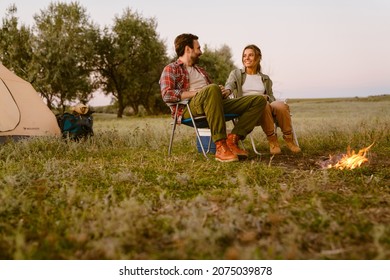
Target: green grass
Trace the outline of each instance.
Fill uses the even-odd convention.
[[[210,154],[208,162],[196,150],[194,133],[191,127],[178,127],[171,158],[167,156],[171,120],[169,116],[116,119],[114,115],[95,114],[95,136],[87,141],[79,143],[40,138],[0,146],[0,259],[390,259],[390,98],[385,96],[367,98],[291,100],[290,104],[295,128],[303,152],[297,156],[289,153],[281,139],[283,154],[272,158],[269,154],[265,136],[258,127],[254,132],[262,157],[254,155],[248,140],[244,142],[250,153],[249,160],[233,163],[218,163]],[[345,153],[348,146],[356,151],[374,142],[369,154],[369,163],[356,170],[321,169],[319,164],[331,154]]]

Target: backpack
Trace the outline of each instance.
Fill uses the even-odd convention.
[[[91,114],[84,114],[86,115],[68,113],[65,113],[56,115],[57,121],[62,133],[63,138],[74,140],[78,140],[89,137],[94,135],[93,130],[93,118]]]

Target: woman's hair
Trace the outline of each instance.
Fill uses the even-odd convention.
[[[250,44],[245,47],[242,53],[242,61],[243,63],[243,59],[245,50],[249,49],[253,50],[255,54],[255,58],[256,64],[257,65],[256,70],[257,72],[261,72],[261,66],[260,62],[262,58],[262,54],[260,48],[253,44]]]
[[[194,48],[194,43],[193,45],[194,40],[198,40],[198,36],[191,34],[181,34],[176,37],[174,41],[175,50],[178,57],[182,56],[184,53],[185,47],[188,46],[192,49]]]

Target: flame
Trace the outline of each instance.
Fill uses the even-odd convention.
[[[334,164],[330,164],[326,167],[328,168],[333,168],[342,170],[345,169],[351,169],[351,170],[361,166],[363,163],[368,162],[368,157],[367,159],[366,155],[368,151],[374,144],[373,142],[371,145],[365,148],[360,149],[358,153],[355,153],[355,151],[350,149],[349,145],[347,149],[347,154],[344,154],[341,159]],[[332,156],[329,157],[332,159]]]

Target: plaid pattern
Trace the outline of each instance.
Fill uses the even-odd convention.
[[[166,66],[165,67],[162,73],[159,81],[160,85],[161,93],[163,101],[167,103],[171,103],[180,101],[182,92],[188,91],[190,87],[189,74],[183,62],[178,59],[178,60]],[[203,68],[194,65],[195,69],[199,71],[204,77],[207,83],[207,84],[211,84],[211,80],[206,72]],[[179,105],[178,112],[178,123],[181,123],[182,116],[185,106],[186,105]],[[176,106],[170,106],[172,116],[173,118],[176,110]]]

